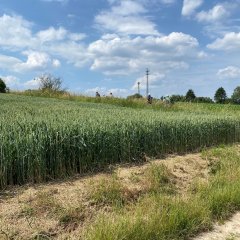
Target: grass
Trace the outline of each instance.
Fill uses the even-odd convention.
[[[146,169],[145,176],[145,185],[147,185],[147,188],[149,192],[156,192],[154,193],[162,192],[172,194],[170,193],[175,193],[175,188],[173,182],[173,176],[165,165],[161,164],[158,165],[153,163]]]
[[[195,185],[194,192],[189,191],[188,194],[183,196],[179,195],[173,196],[161,191],[147,194],[134,205],[130,209],[128,208],[121,212],[115,212],[111,214],[105,214],[99,217],[93,225],[89,227],[85,233],[85,239],[92,240],[104,239],[107,240],[116,240],[121,239],[130,240],[139,240],[156,239],[160,240],[181,239],[187,239],[195,235],[199,232],[206,230],[211,229],[213,221],[221,221],[227,218],[236,211],[240,209],[240,164],[239,147],[224,147],[216,148],[212,150],[208,150],[203,153],[203,157],[219,161],[220,167],[211,174],[209,181],[202,184]],[[157,173],[158,179],[165,179],[165,172]],[[165,183],[169,181],[162,180]]]
[[[92,201],[97,204],[101,204],[119,206],[123,205],[126,199],[125,198],[124,193],[124,189],[123,187],[116,177],[113,175],[112,177],[108,178],[103,178],[101,179],[97,182],[90,182],[89,187],[88,197],[90,201]]]
[[[142,109],[140,108],[159,110],[179,112],[186,111],[186,112],[203,113],[221,113],[226,114],[224,113],[234,114],[239,113],[240,108],[239,105],[229,104],[200,103],[182,102],[178,102],[174,104],[167,104],[162,101],[158,99],[153,99],[153,104],[148,104],[145,98],[136,99],[132,99],[103,97],[99,98],[81,95],[68,92],[57,92],[49,91],[33,90],[28,91],[20,92],[22,91],[14,92],[10,94],[16,95],[20,95],[33,97],[52,98],[63,100],[67,100],[81,102],[106,104],[123,107],[133,108]]]
[[[86,208],[80,204],[80,205],[76,207],[72,207],[66,208],[64,210],[59,217],[59,225],[63,227],[64,229],[68,231],[72,231],[74,230],[82,223],[87,219],[91,217],[90,214],[91,213],[88,213]]]
[[[54,217],[54,215],[60,214],[63,210],[62,206],[57,201],[52,193],[48,191],[39,191],[34,198],[30,199],[23,205],[22,210],[20,214],[20,216],[29,217],[27,218],[36,216],[40,214],[45,214],[47,213],[50,217]]]

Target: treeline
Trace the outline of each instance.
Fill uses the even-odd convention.
[[[189,89],[186,94],[187,95],[173,95],[165,97],[161,97],[161,100],[166,101],[168,101],[172,103],[179,102],[187,102],[206,103],[214,103],[225,104],[227,103],[240,104],[240,86],[239,86],[235,88],[233,94],[230,96],[232,97],[228,97],[224,88],[222,87],[218,88],[215,93],[214,98],[214,100],[209,97],[197,97],[192,89]]]

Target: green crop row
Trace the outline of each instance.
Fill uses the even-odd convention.
[[[23,184],[29,182],[39,182],[66,177],[74,174],[102,168],[110,164],[125,162],[141,161],[146,156],[156,156],[169,153],[183,153],[218,144],[237,142],[240,138],[240,121],[237,116],[224,114],[212,114],[177,112],[159,110],[137,109],[126,108],[105,104],[83,103],[72,101],[1,94],[0,99],[0,188],[14,184]]]

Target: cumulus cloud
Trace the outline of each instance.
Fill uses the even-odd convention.
[[[213,22],[218,21],[225,18],[230,15],[230,13],[224,6],[219,4],[219,5],[214,6],[213,8],[208,11],[202,11],[197,14],[196,17],[199,22]]]
[[[226,51],[227,50],[231,51],[240,50],[240,32],[238,33],[232,32],[228,32],[230,33],[226,33],[223,38],[218,38],[212,43],[207,45],[208,48],[215,50],[222,50]]]
[[[65,60],[69,63],[72,64],[77,67],[82,67],[86,65],[91,61],[92,57],[90,53],[88,52],[86,47],[82,44],[72,41],[67,41],[56,44],[51,44],[44,48],[45,50],[54,55]]]
[[[217,75],[221,78],[232,78],[230,79],[239,78],[240,76],[240,68],[235,66],[228,66],[228,67],[221,69],[218,70]]]
[[[145,16],[145,14],[147,11],[145,7],[141,3],[137,1],[132,1],[122,1],[118,2],[111,7],[110,11],[103,11],[95,17],[96,26],[100,29],[104,31],[110,31],[114,33],[124,34],[147,35],[159,35],[159,33],[156,29],[156,25]]]
[[[0,19],[0,30],[1,28],[0,35],[0,46],[1,46],[6,49],[20,49],[28,47],[28,46],[33,44],[33,39],[32,34],[30,28],[31,30],[32,23],[23,19],[21,16],[11,16],[4,14]]]
[[[152,69],[160,69],[166,71],[173,69],[184,68],[188,67],[187,60],[198,57],[197,49],[198,45],[198,40],[189,35],[181,33],[174,32],[166,36],[156,37],[152,36],[144,37],[122,37],[114,35],[103,36],[103,38],[90,44],[88,50],[88,51],[93,57],[93,63],[90,68],[93,70],[101,71],[107,75],[115,74],[122,75],[140,71],[147,66]]]
[[[38,39],[42,42],[55,41],[57,41],[65,39],[67,35],[67,30],[62,27],[58,27],[60,28],[56,29],[52,27],[49,27],[51,28],[41,31],[39,31],[36,35]]]
[[[75,64],[77,66],[82,66],[88,57],[86,54],[86,50],[80,41],[86,37],[86,35],[82,33],[77,33],[71,32],[62,27],[57,28],[49,27],[48,29],[42,30],[36,33],[33,33],[32,28],[33,24],[19,16],[15,16],[3,15],[0,19],[0,48],[16,53],[20,54],[19,59],[14,57],[0,55],[2,61],[0,64],[0,68],[10,68],[10,65],[15,71],[28,70],[35,70],[44,69],[44,67],[59,67],[62,63],[55,57],[60,57],[66,60],[67,62]],[[28,60],[24,63],[24,59],[26,55]]]
[[[189,16],[193,14],[194,12],[195,14],[195,10],[200,7],[203,3],[203,0],[185,0],[183,1],[182,14],[184,16]]]
[[[47,54],[43,52],[29,51],[27,51],[22,54],[27,55],[27,60],[26,62],[22,62],[15,65],[15,71],[20,71],[18,72],[25,71],[40,70],[44,70],[48,68],[49,67],[59,67],[60,65],[60,61],[56,59],[54,59],[52,60],[50,56]]]
[[[81,33],[72,33],[68,31],[64,28],[63,27],[59,27],[58,29],[51,27],[50,28],[40,31],[36,34],[37,39],[42,43],[49,42],[53,42],[60,41],[68,39],[75,41],[79,41],[85,38],[86,36],[85,34]]]

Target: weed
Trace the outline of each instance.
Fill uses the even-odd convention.
[[[148,191],[157,192],[161,192],[171,194],[175,193],[175,187],[173,183],[173,176],[166,166],[162,164],[156,165],[158,164],[151,164],[146,171],[145,175],[146,181],[146,183]]]

